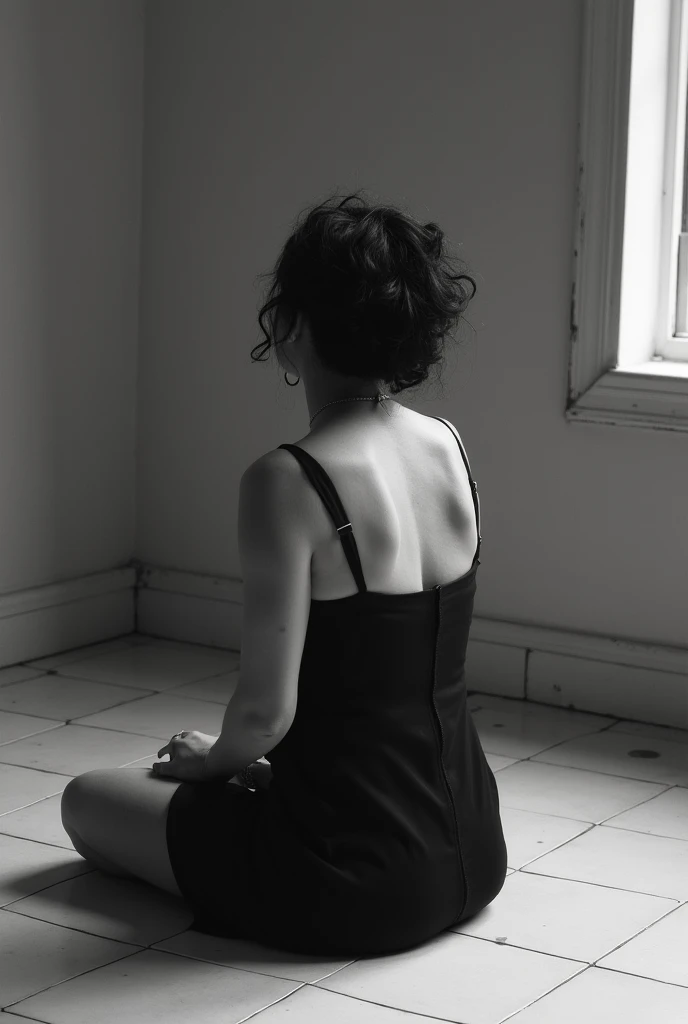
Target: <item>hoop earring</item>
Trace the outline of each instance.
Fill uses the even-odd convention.
[[[287,384],[287,385],[292,386],[292,387],[297,385],[298,384],[300,380],[300,376],[298,376],[296,381],[292,383],[292,382],[288,381],[287,376],[287,375],[289,371],[285,371],[284,374],[284,378]]]

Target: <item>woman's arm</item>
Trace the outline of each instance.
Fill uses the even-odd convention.
[[[205,763],[205,776],[207,780],[217,779],[230,780],[246,766],[250,765],[264,755],[266,750],[271,750],[281,742],[289,728],[285,723],[272,725],[257,716],[254,712],[247,710],[235,691],[226,708],[220,734],[208,751]]]

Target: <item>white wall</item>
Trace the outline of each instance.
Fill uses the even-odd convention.
[[[304,434],[308,422],[303,390],[287,388],[275,364],[252,364],[248,352],[262,337],[254,317],[261,297],[255,275],[270,268],[297,212],[332,190],[365,187],[443,226],[477,274],[479,291],[467,314],[479,334],[463,329],[463,346],[447,365],[444,396],[436,388],[406,401],[418,410],[450,417],[465,438],[482,501],[483,544],[475,615],[672,644],[686,643],[688,479],[688,435],[565,423],[563,412],[566,394],[582,16],[581,0],[480,0],[377,0],[265,2],[151,0],[148,10],[138,488],[138,553],[144,563],[237,578],[236,505],[239,474],[261,453]]]
[[[0,5],[0,467],[0,593],[7,594],[125,564],[135,548],[136,393],[142,115],[143,7],[140,0],[1,0]]]
[[[484,537],[475,616],[679,645],[685,644],[688,435],[565,423],[563,411],[566,393],[582,8],[581,0],[367,1],[150,0],[145,21],[145,110],[143,0],[1,0],[0,5],[0,473],[0,600],[31,589],[125,566],[133,555],[152,566],[227,579],[239,577],[235,510],[240,473],[260,454],[307,431],[307,412],[301,388],[287,389],[276,363],[252,364],[249,351],[262,337],[255,319],[261,296],[257,274],[271,267],[298,211],[329,193],[362,187],[441,225],[461,249],[479,283],[461,348],[447,361],[444,395],[434,387],[405,400],[420,411],[448,416],[464,435],[481,495]],[[0,651],[0,665],[20,660]]]

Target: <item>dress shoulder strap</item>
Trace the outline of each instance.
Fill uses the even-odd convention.
[[[476,516],[478,539],[477,547],[474,558],[474,563],[478,559],[482,542],[481,531],[480,503],[477,489],[477,485],[471,474],[470,464],[463,444],[457,430],[451,422],[439,416],[432,417],[444,423],[452,432],[456,438],[465,464],[471,488]]]
[[[319,495],[338,532],[347,561],[360,592],[367,590],[357,545],[353,533],[353,529],[337,491],[330,477],[317,460],[304,449],[296,445],[286,443],[278,446],[289,451],[297,458],[311,483]]]

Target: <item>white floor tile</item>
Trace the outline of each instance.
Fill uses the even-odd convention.
[[[684,1024],[688,1018],[688,989],[590,967],[583,973],[509,1019],[510,1024],[603,1024]]]
[[[33,735],[59,726],[64,723],[58,719],[54,720],[5,711],[0,711],[0,745]]]
[[[161,760],[157,756],[157,751],[156,753],[140,759],[137,759],[131,762],[126,762],[118,767],[139,768],[152,768],[153,764]]]
[[[225,707],[212,702],[172,696],[168,693],[157,693],[151,696],[76,720],[79,725],[139,734],[166,741],[177,732],[186,729],[193,729],[212,735],[220,735],[225,711]]]
[[[472,714],[484,751],[520,759],[529,757],[565,739],[597,731],[613,723],[614,719],[601,716],[533,705],[523,701],[504,701],[504,707],[498,708],[483,706]]]
[[[518,759],[507,757],[497,754],[493,754],[489,752],[484,752],[487,761],[492,771],[496,772],[512,764],[517,763]]]
[[[618,829],[600,825],[527,866],[524,871],[574,879],[683,901],[688,899],[688,842]]]
[[[6,666],[8,667],[0,669],[0,687],[1,687],[25,680],[35,678],[44,673],[39,669],[21,665]]]
[[[218,647],[211,645],[194,643],[190,641],[181,641],[163,637],[159,637],[141,634],[132,634],[132,645],[151,647],[156,647],[160,649],[175,650],[192,653],[208,654],[212,655],[216,654],[231,661],[233,658],[238,664],[240,657],[240,652],[223,647]]]
[[[576,820],[503,806],[499,809],[507,850],[507,865],[517,870],[533,860],[552,850],[592,827],[589,822]]]
[[[62,793],[58,794],[0,816],[0,833],[73,850],[73,846],[63,827],[61,819],[61,805]],[[62,777],[65,786],[70,779]]]
[[[115,942],[0,910],[0,1006],[5,1007],[40,991],[137,951],[137,947]],[[8,1015],[2,1018],[8,1024],[18,1023],[21,1018]]]
[[[667,786],[533,761],[524,761],[505,768],[495,775],[501,805],[584,821],[599,822],[663,792]]]
[[[44,675],[34,679],[16,683],[0,688],[0,709],[10,712],[19,712],[25,715],[38,715],[46,719],[56,719],[62,722],[100,711],[126,702],[135,700],[155,691],[123,686],[116,686],[59,675]]]
[[[92,867],[78,853],[40,843],[0,834],[0,906],[5,907],[44,888],[78,875],[91,871]]]
[[[28,667],[35,669],[50,670],[59,668],[65,665],[125,649],[133,645],[135,634],[130,635],[58,653],[53,655],[31,660],[24,663]]]
[[[187,650],[208,649],[214,650],[214,648],[208,648],[207,645],[201,645],[188,642],[175,640],[170,638],[144,634],[134,633],[131,639],[132,645],[156,647],[170,649]]]
[[[236,668],[237,654],[230,652],[213,651],[207,648],[201,648],[197,651],[141,644],[130,646],[120,651],[64,665],[58,670],[62,673],[73,677],[158,691],[163,691],[181,684],[228,672]]]
[[[183,684],[166,691],[171,695],[188,698],[193,698],[222,704],[226,707],[234,693],[239,681],[239,670],[224,673],[205,679]]]
[[[22,740],[0,746],[0,762],[19,765],[74,776],[93,769],[115,767],[131,760],[149,755],[156,742],[150,737],[74,724],[65,726]]]
[[[688,744],[688,729],[674,728],[667,726],[655,725],[632,721],[622,720],[610,728],[609,732],[621,732],[647,738],[657,738],[679,743]]]
[[[120,1024],[124,1021],[144,1024],[236,1024],[298,988],[298,983],[220,966],[154,950],[144,950],[116,963],[107,965],[16,1004],[12,1010],[51,1024]]]
[[[684,904],[613,952],[601,959],[598,966],[642,976],[669,983],[688,987],[688,904]]]
[[[53,794],[61,793],[69,781],[68,777],[18,766],[0,763],[0,816],[43,799]]]
[[[582,963],[447,932],[417,949],[389,956],[358,961],[317,984],[326,989],[381,1004],[463,1024],[497,1024],[507,1016],[583,969]]]
[[[645,833],[688,841],[688,788],[674,787],[638,806],[607,819],[605,825],[622,828]]]
[[[253,942],[217,937],[190,929],[156,943],[154,948],[226,966],[242,969],[294,981],[311,983],[325,978],[348,964],[350,960],[310,956],[279,950]]]
[[[658,739],[620,733],[603,732],[570,740],[534,756],[531,761],[563,765],[669,785],[679,785],[688,786],[688,745]]]
[[[138,880],[123,879],[95,870],[80,877],[72,878],[44,889],[13,904],[7,909],[27,916],[124,942],[147,946],[191,926],[193,915],[181,899]]]
[[[252,1019],[252,1024],[343,1024],[442,1024],[437,1019],[367,1002],[310,986],[304,986],[285,999],[270,1006]]]
[[[495,900],[471,920],[453,927],[453,931],[572,959],[593,962],[676,907],[676,901],[572,880],[516,872],[509,876]]]

